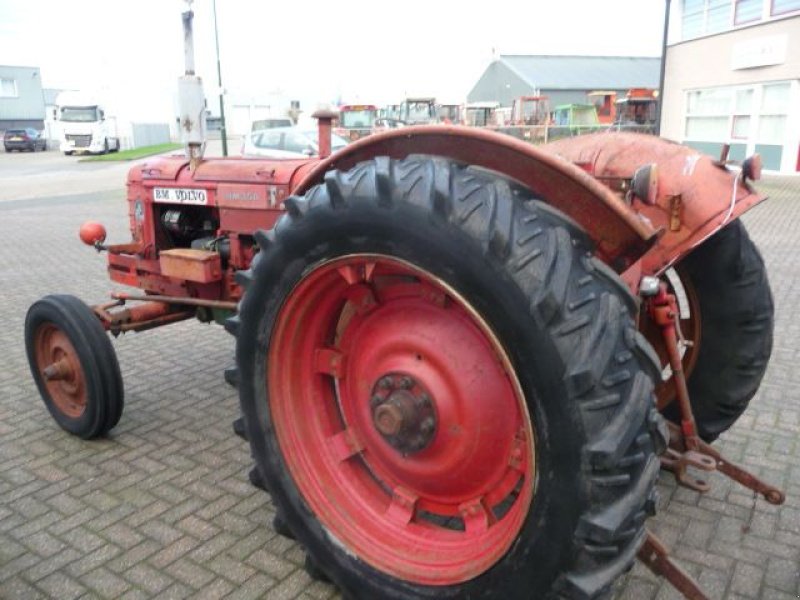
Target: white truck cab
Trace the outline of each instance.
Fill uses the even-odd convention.
[[[118,151],[120,147],[116,119],[106,115],[105,110],[101,103],[95,98],[80,92],[63,92],[57,97],[55,119],[59,124],[60,150],[68,155],[76,152],[83,153],[102,153]]]

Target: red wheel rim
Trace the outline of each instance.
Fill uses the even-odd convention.
[[[432,275],[398,259],[375,255],[352,255],[318,265],[295,287],[281,308],[272,335],[267,365],[270,409],[277,440],[291,476],[309,507],[336,541],[373,567],[400,579],[424,585],[448,585],[470,580],[495,565],[518,537],[533,499],[535,478],[534,431],[521,389],[507,355],[485,322],[464,298]]]
[[[77,353],[66,334],[52,323],[44,323],[37,328],[34,341],[36,363],[49,396],[58,411],[70,418],[78,418],[85,412],[87,401],[87,393],[83,373]]]

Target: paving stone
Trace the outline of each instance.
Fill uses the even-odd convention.
[[[80,558],[82,553],[73,548],[68,548],[45,560],[40,561],[33,565],[22,573],[25,579],[30,582],[35,583],[44,578],[63,569],[67,565]]]
[[[144,563],[138,563],[121,574],[126,580],[132,584],[153,595],[165,590],[173,583],[173,579],[160,571]]]
[[[269,591],[274,585],[274,581],[265,575],[261,574],[256,574],[242,585],[236,588],[227,598],[227,600],[252,600],[266,598]]]
[[[76,580],[62,573],[54,573],[37,583],[37,587],[44,591],[50,598],[57,598],[61,600],[71,600],[80,597],[87,592],[86,587]]]
[[[48,598],[47,594],[37,589],[29,583],[18,577],[14,577],[3,583],[0,587],[0,591],[2,591],[4,600],[38,600]]]
[[[122,595],[130,586],[127,582],[104,567],[101,567],[87,573],[79,579],[87,587],[105,597],[110,598],[116,598]]]
[[[764,572],[761,568],[743,563],[736,565],[730,587],[730,591],[743,597],[754,598],[758,597]]]
[[[235,589],[232,584],[223,579],[217,579],[210,584],[197,591],[195,598],[197,600],[218,600],[226,597]]]
[[[184,536],[171,544],[150,558],[148,562],[157,568],[163,568],[183,556],[198,545],[198,541],[188,536]]]
[[[210,569],[218,575],[224,577],[237,584],[242,584],[249,580],[256,572],[252,567],[225,554],[214,557],[205,563],[206,568]]]
[[[283,579],[297,569],[297,566],[274,555],[272,552],[262,549],[253,553],[245,562],[262,572],[277,580]]]
[[[795,560],[791,560],[771,558],[768,563],[765,579],[766,585],[788,593],[797,593],[800,589],[800,564]]]
[[[164,570],[177,580],[197,590],[214,580],[215,574],[186,558],[182,558],[167,566]]]

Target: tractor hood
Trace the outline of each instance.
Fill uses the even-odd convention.
[[[128,173],[128,182],[154,182],[176,181],[180,178],[183,183],[193,182],[215,184],[219,182],[234,183],[281,185],[289,185],[303,169],[309,168],[309,163],[317,162],[311,159],[286,160],[239,158],[211,158],[202,161],[194,172],[189,172],[189,161],[184,155],[174,155],[153,158],[134,166]]]

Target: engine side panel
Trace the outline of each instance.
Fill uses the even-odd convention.
[[[139,245],[136,252],[109,253],[109,273],[114,281],[156,293],[212,299],[235,300],[241,291],[233,281],[233,272],[248,267],[254,252],[253,232],[271,228],[283,212],[283,202],[290,193],[290,183],[297,170],[309,160],[213,159],[202,162],[195,171],[190,171],[188,161],[180,156],[154,158],[132,168],[128,177],[129,220],[133,241]],[[176,269],[166,271],[159,255],[172,250],[219,252],[223,272],[213,275],[182,277]]]

